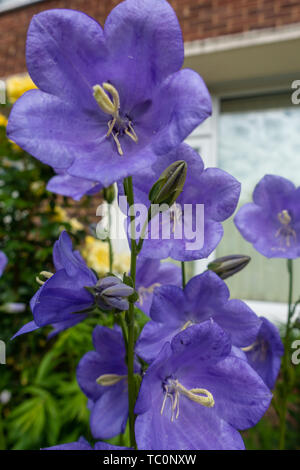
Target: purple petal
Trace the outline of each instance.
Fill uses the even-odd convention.
[[[11,340],[12,340],[21,335],[24,334],[34,331],[40,328],[34,321],[32,321],[24,325],[12,336]]]
[[[66,173],[54,176],[50,179],[47,185],[47,190],[54,193],[73,198],[75,200],[79,200],[85,195],[92,191],[100,191],[102,188],[102,186],[96,184],[92,181],[85,179],[71,176]]]
[[[1,250],[0,253],[0,275],[1,277],[6,266],[8,261],[6,256]]]
[[[285,198],[295,191],[295,187],[293,183],[285,178],[275,175],[265,175],[256,186],[253,195],[253,199],[254,203],[258,205],[268,212],[272,210],[276,216],[280,211],[287,208],[284,206]]]
[[[128,416],[128,389],[126,380],[122,380],[119,384],[110,387],[96,402],[91,410],[90,423],[91,430],[94,438],[99,439],[109,439],[125,431],[126,424]]]

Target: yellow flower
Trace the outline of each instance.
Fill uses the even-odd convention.
[[[0,114],[0,126],[5,127],[7,126],[7,122],[8,122],[6,117],[4,115]]]
[[[13,103],[28,90],[35,89],[37,88],[35,84],[33,82],[28,74],[22,75],[16,75],[12,76],[6,80],[6,84],[7,98],[9,102]]]
[[[82,254],[86,261],[89,267],[93,269],[100,275],[106,274],[109,270],[109,247],[108,243],[94,238],[91,236],[87,236],[85,239],[85,245],[82,250]],[[114,256],[113,268],[113,272],[117,274],[123,274],[124,272],[128,272],[130,265],[130,256],[126,253],[115,253]]]

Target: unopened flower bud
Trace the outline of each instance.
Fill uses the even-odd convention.
[[[184,161],[176,161],[166,168],[160,176],[158,180],[152,187],[149,193],[149,199],[152,204],[165,204],[171,207],[181,193],[183,189],[185,183],[187,171],[187,163]]]
[[[134,293],[134,289],[131,287],[123,283],[118,277],[112,276],[107,277],[99,280],[94,288],[92,288],[96,303],[100,309],[105,311],[115,309],[122,310],[120,311],[128,310],[129,306],[128,297]]]
[[[231,276],[240,271],[247,266],[251,259],[249,256],[243,255],[230,255],[215,259],[214,261],[208,264],[207,268],[213,271],[223,280]]]

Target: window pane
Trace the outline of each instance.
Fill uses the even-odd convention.
[[[227,100],[222,103],[219,124],[218,158],[219,166],[233,175],[242,183],[242,189],[240,205],[250,201],[255,184],[267,173],[282,175],[291,180],[298,186],[300,185],[300,107],[291,105],[290,94],[283,94],[233,100]],[[268,259],[256,252],[248,242],[244,241],[231,220],[224,224],[224,237],[217,251],[217,256],[240,253],[250,255],[252,260],[249,266],[242,272],[229,280],[232,296],[248,299],[286,302],[287,294],[286,261],[277,259]],[[300,268],[295,277],[300,276]]]

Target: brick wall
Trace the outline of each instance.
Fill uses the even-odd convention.
[[[170,0],[178,15],[183,31],[185,41],[189,41],[229,34],[233,34],[251,30],[274,27],[300,22],[300,0]],[[54,8],[72,8],[84,11],[94,17],[103,24],[105,18],[111,9],[120,2],[116,0],[48,0],[46,1],[12,11],[0,14],[0,77],[4,77],[14,73],[24,72],[25,68],[25,53],[24,55],[26,33],[31,17],[36,13],[45,9]]]

